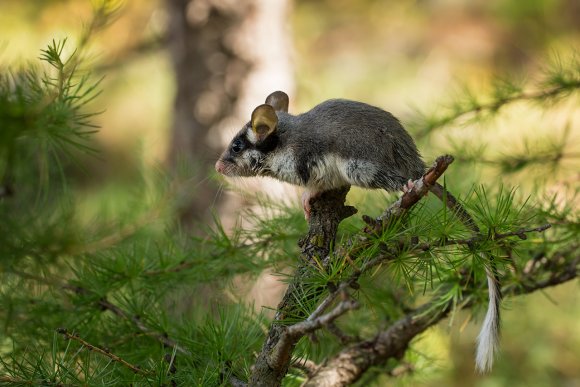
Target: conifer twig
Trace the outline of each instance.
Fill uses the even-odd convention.
[[[339,285],[337,289],[329,294],[308,317],[306,321],[311,321],[319,318],[338,296],[339,294],[344,293],[349,285],[350,284],[346,282],[344,282]]]
[[[292,360],[291,366],[302,371],[309,377],[314,374],[314,373],[318,368],[320,366],[313,361],[309,359],[303,358],[297,358]]]
[[[427,251],[436,248],[455,245],[462,245],[471,246],[475,243],[491,240],[499,240],[515,236],[517,236],[521,239],[527,239],[527,233],[538,232],[543,232],[552,226],[549,224],[545,224],[534,228],[522,228],[514,232],[500,233],[485,235],[477,234],[470,238],[462,239],[457,239],[439,240],[435,242],[422,242],[403,246],[408,253],[412,253],[414,250]],[[383,263],[396,258],[397,252],[385,247],[382,253],[378,254],[373,258],[366,262],[347,279],[338,287],[347,286],[357,281],[360,275]]]
[[[109,301],[103,297],[98,302],[98,304],[102,309],[111,311],[115,315],[131,322],[144,334],[152,337],[168,348],[172,348],[184,355],[191,355],[190,351],[185,349],[172,339],[167,336],[167,334],[153,331],[149,329],[137,315],[132,315]],[[61,283],[53,279],[49,279],[24,272],[13,270],[14,273],[22,277],[34,280],[64,290],[72,291],[78,294],[83,294],[87,295],[93,293],[89,290],[77,285],[73,285],[67,282]]]
[[[436,121],[416,134],[420,137],[425,136],[431,132],[463,118],[474,117],[485,112],[495,112],[507,105],[515,102],[524,101],[539,101],[554,98],[580,88],[580,79],[572,79],[565,84],[556,86],[543,90],[539,90],[535,92],[526,92],[522,91],[505,96],[498,96],[495,100],[485,103],[474,102],[468,107],[464,109],[460,109],[447,116],[437,118]]]
[[[465,245],[469,246],[474,244],[474,243],[493,240],[495,241],[515,236],[516,236],[522,240],[528,239],[527,234],[535,232],[542,232],[550,228],[551,224],[548,223],[534,228],[521,228],[515,231],[503,233],[494,233],[487,235],[477,234],[470,238],[460,239],[448,239],[431,243],[423,242],[425,243],[418,243],[409,247],[412,249],[416,249],[426,251],[435,248],[453,245]]]
[[[0,375],[0,382],[5,383],[20,384],[25,385],[27,384],[32,385],[32,383],[26,380],[19,379],[8,375]]]
[[[351,310],[359,308],[359,304],[356,300],[348,299],[340,302],[328,313],[311,320],[306,320],[288,327],[281,336],[276,346],[270,355],[271,363],[278,363],[280,358],[285,355],[288,347],[299,339],[307,334],[315,331],[331,323],[339,317]]]
[[[187,350],[182,347],[176,342],[163,333],[151,331],[142,321],[139,316],[135,315],[131,315],[119,307],[113,304],[104,298],[99,300],[98,304],[105,309],[110,311],[116,315],[130,321],[134,323],[135,325],[143,334],[154,337],[155,339],[165,346],[169,348],[173,348],[177,351],[181,353],[187,355],[192,354]]]
[[[347,386],[357,381],[370,367],[383,364],[390,358],[398,359],[402,357],[411,341],[417,336],[447,316],[454,306],[454,301],[446,299],[445,304],[441,303],[438,295],[429,301],[400,319],[386,329],[378,332],[374,338],[359,342],[344,349],[329,359],[328,358],[302,386],[307,387],[312,387],[321,385],[332,379],[332,386]],[[529,285],[508,286],[503,289],[502,293],[510,295],[518,295],[531,293],[549,287],[564,283],[578,277],[579,272],[578,265],[580,261],[580,256],[576,256],[565,269],[555,272],[548,278],[542,281],[536,281]],[[462,308],[469,308],[473,303],[473,299],[470,295],[466,295]]]
[[[454,161],[454,156],[449,155],[438,156],[430,168],[426,171],[422,177],[413,182],[413,188],[404,193],[399,200],[394,203],[383,213],[379,219],[383,221],[383,222],[392,216],[396,216],[415,205],[418,201],[428,193],[430,189],[442,175],[446,170],[450,164]]]
[[[527,239],[527,233],[536,232],[542,232],[546,230],[552,226],[548,223],[534,228],[520,228],[519,230],[511,232],[503,233],[495,233],[493,239],[496,240],[502,239],[513,236],[517,236],[521,239],[523,240]]]
[[[340,302],[328,313],[312,320],[307,320],[290,326],[286,331],[288,336],[292,337],[301,336],[319,329],[322,327],[332,323],[339,317],[351,310],[360,308],[360,304],[356,301],[352,299],[348,299]]]
[[[76,341],[89,350],[100,354],[107,357],[129,369],[134,373],[142,375],[146,375],[150,374],[150,372],[143,370],[137,366],[130,363],[118,356],[105,349],[103,349],[90,343],[83,339],[77,334],[69,332],[66,328],[58,328],[57,331],[58,333],[71,340]]]
[[[288,328],[284,321],[288,316],[292,316],[307,319],[310,313],[304,311],[302,301],[305,283],[312,274],[312,267],[327,267],[330,249],[335,240],[338,224],[344,219],[356,213],[356,209],[343,205],[350,187],[346,187],[326,192],[311,201],[312,209],[308,234],[299,242],[302,252],[299,260],[300,264],[280,304],[253,369],[249,384],[253,386],[279,386],[287,372],[292,359],[292,353],[301,335],[289,335],[285,333]],[[318,308],[319,318],[323,317],[322,313],[326,307],[330,306],[331,300],[322,308]],[[340,307],[354,307],[352,300],[348,300]],[[315,325],[322,320],[310,320],[302,323]]]
[[[180,345],[163,333],[151,331],[137,315],[131,315],[127,312],[103,297],[98,301],[98,305],[102,307],[104,310],[108,310],[119,317],[132,322],[143,334],[153,337],[162,344],[168,348],[172,348],[181,353],[186,355],[190,355],[189,351],[181,347]],[[69,286],[68,287],[78,293],[89,293],[90,291],[79,286]]]
[[[527,233],[542,232],[549,228],[549,224],[501,233],[487,233],[483,235],[471,216],[455,198],[441,190],[434,193],[459,217],[461,221],[472,233],[471,238],[442,240],[421,243],[414,239],[402,245],[391,245],[381,244],[368,261],[364,260],[360,267],[354,267],[352,274],[337,284],[309,315],[303,316],[304,320],[289,326],[276,322],[284,319],[287,313],[293,316],[299,316],[289,300],[293,297],[302,297],[304,293],[300,293],[301,282],[308,278],[308,271],[299,268],[281,304],[256,365],[250,383],[257,386],[279,386],[290,364],[291,354],[299,338],[324,327],[335,332],[334,321],[348,311],[359,307],[348,297],[347,288],[356,286],[360,276],[376,266],[399,256],[401,250],[421,252],[434,248],[463,244],[471,246],[479,242],[505,239],[510,237],[527,238]],[[310,379],[304,385],[311,386],[323,385],[329,380],[333,380],[333,386],[348,385],[358,380],[370,366],[382,364],[389,358],[399,359],[405,352],[411,340],[434,324],[447,316],[457,305],[445,294],[437,293],[431,300],[419,308],[405,310],[405,316],[386,329],[380,330],[375,338],[363,341],[359,339],[308,374]],[[365,230],[366,234],[381,231],[386,222],[403,214],[426,195],[453,160],[453,156],[443,156],[438,158],[432,167],[419,179],[414,182],[414,187],[405,193],[377,219],[363,218],[368,226]],[[309,232],[309,236],[303,240],[303,253],[302,262],[323,270],[336,257],[338,249],[332,254],[319,248],[335,241],[332,231],[325,230],[326,234],[322,232],[315,233]],[[527,293],[543,287],[561,283],[577,276],[575,267],[566,269],[566,274],[556,273],[542,283],[535,283],[526,287],[507,289],[507,294]],[[470,308],[475,299],[471,293],[477,291],[468,271],[459,271],[461,277],[460,282],[464,287],[461,308]],[[365,237],[349,246],[349,254],[354,254],[350,264],[356,261],[356,251],[364,251],[370,237]],[[346,298],[336,304],[334,308],[326,312],[341,294]],[[323,221],[332,214],[332,206],[328,207],[329,214],[320,217]],[[334,227],[346,216],[336,216]],[[340,209],[343,202],[339,201],[334,206]],[[319,253],[303,255],[317,249]],[[338,332],[338,337],[342,340],[343,332]]]
[[[375,233],[380,232],[384,224],[393,219],[399,217],[419,201],[423,197],[428,193],[448,167],[454,160],[453,156],[449,155],[444,155],[438,157],[430,168],[418,179],[413,182],[413,187],[407,191],[394,203],[385,210],[376,220],[364,215],[363,220],[369,226],[364,231],[367,233]]]
[[[132,322],[143,334],[153,337],[167,347],[172,348],[181,353],[186,355],[190,355],[190,352],[182,347],[176,342],[167,336],[166,334],[152,331],[146,326],[138,316],[134,315],[132,316],[127,312],[103,297],[98,301],[98,305],[104,310],[108,310],[117,316]],[[87,289],[77,285],[73,285],[67,282],[62,282],[58,280],[46,278],[36,275],[14,269],[10,270],[18,276],[36,281],[59,289],[71,291],[78,294],[89,295],[93,293]]]
[[[338,338],[342,345],[343,344],[347,344],[356,341],[358,338],[354,336],[351,336],[342,331],[335,323],[336,322],[332,321],[326,324],[326,329],[331,333]]]

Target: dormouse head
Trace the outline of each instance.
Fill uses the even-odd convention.
[[[268,153],[275,151],[278,140],[277,132],[278,118],[276,111],[288,112],[289,99],[285,92],[277,91],[268,96],[265,103],[255,108],[251,115],[251,119],[236,135],[215,164],[216,171],[227,176],[256,176],[264,173],[264,160]]]

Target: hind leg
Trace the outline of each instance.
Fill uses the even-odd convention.
[[[302,198],[302,203],[305,219],[310,220],[311,210],[310,200],[317,197],[322,193],[321,191],[317,191],[307,188],[303,191]]]

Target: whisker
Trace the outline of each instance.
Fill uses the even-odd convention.
[[[212,202],[210,206],[210,209],[213,211],[217,210],[216,209],[216,204],[218,201],[218,200],[222,195],[224,191],[224,184],[222,181],[218,186]]]

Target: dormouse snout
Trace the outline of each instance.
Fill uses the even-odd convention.
[[[226,171],[226,167],[224,162],[220,159],[216,162],[215,166],[215,170],[219,173],[223,175],[224,175]]]

